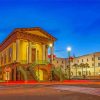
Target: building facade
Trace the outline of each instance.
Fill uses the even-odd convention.
[[[56,57],[53,61],[53,63],[55,67],[56,68],[61,67],[62,71],[64,72],[67,65],[66,60],[67,62],[66,58],[60,58]]]
[[[70,67],[70,74],[71,78],[76,79],[74,78],[83,79],[100,79],[100,52],[98,52],[90,54],[77,57],[72,58],[74,59],[62,58],[55,58],[54,64],[57,68],[57,66],[62,66],[62,70],[66,70],[64,71],[63,71],[68,77],[69,75],[69,65]]]
[[[13,31],[0,45],[0,80],[30,80],[30,79],[34,80],[36,77],[39,80],[48,80],[50,75],[50,64],[48,62],[48,48],[51,48],[51,60],[53,60],[54,44],[55,40],[57,39],[53,37],[53,36],[49,34],[45,31],[38,27],[34,28],[18,28]],[[52,44],[53,45],[49,47],[50,44]],[[31,69],[30,67],[31,65]],[[32,77],[33,75],[33,79]],[[37,67],[34,67],[35,66]]]

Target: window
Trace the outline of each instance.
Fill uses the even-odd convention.
[[[58,64],[58,61],[57,62]]]
[[[98,57],[98,60],[100,60],[100,57]]]
[[[100,67],[100,63],[98,63],[99,68]]]
[[[62,65],[64,63],[62,60]]]
[[[92,66],[94,66],[94,63],[92,63]]]
[[[94,61],[94,58],[92,58],[92,61]]]
[[[83,58],[82,61],[83,63]]]
[[[88,63],[88,58],[87,61]]]

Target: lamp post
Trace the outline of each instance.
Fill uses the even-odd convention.
[[[71,47],[67,47],[68,57],[69,66],[68,71],[69,76],[68,77],[70,81],[70,57]]]
[[[52,43],[49,44],[50,50],[50,60],[51,68],[54,69],[52,67],[52,63],[53,51],[52,49],[53,45]],[[52,71],[51,69],[51,74],[50,78],[51,82],[53,78],[52,72],[53,74],[53,69]]]
[[[51,43],[49,44],[50,50],[50,64],[52,64],[52,57],[53,53],[52,48],[53,44]]]

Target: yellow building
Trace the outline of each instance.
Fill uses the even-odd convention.
[[[18,28],[13,31],[0,45],[0,79],[7,80],[34,80],[34,79],[42,81],[47,80],[50,78],[50,64],[48,62],[48,51],[49,45],[53,44],[50,46],[51,54],[51,60],[53,60],[54,42],[57,39],[53,37],[53,36],[49,34],[45,31],[38,27],[34,28]]]

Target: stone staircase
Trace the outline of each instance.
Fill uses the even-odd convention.
[[[36,70],[38,70],[38,68],[42,70],[47,70],[48,74],[50,70],[50,67],[49,69],[50,66],[48,66],[49,63],[45,61],[37,61],[33,63],[34,64],[29,65],[28,64],[26,68],[24,64],[20,66],[17,67],[17,71],[20,71],[23,76],[24,80],[27,81],[31,80],[35,80],[40,81],[37,79],[39,79],[37,75],[36,74]],[[48,80],[48,78],[45,79]],[[49,74],[48,76],[50,76]],[[45,75],[45,77],[46,77],[46,76]]]
[[[64,81],[62,80],[66,79],[64,74],[60,67],[56,68],[53,67],[52,70],[53,74],[52,78],[53,76],[54,80]]]

